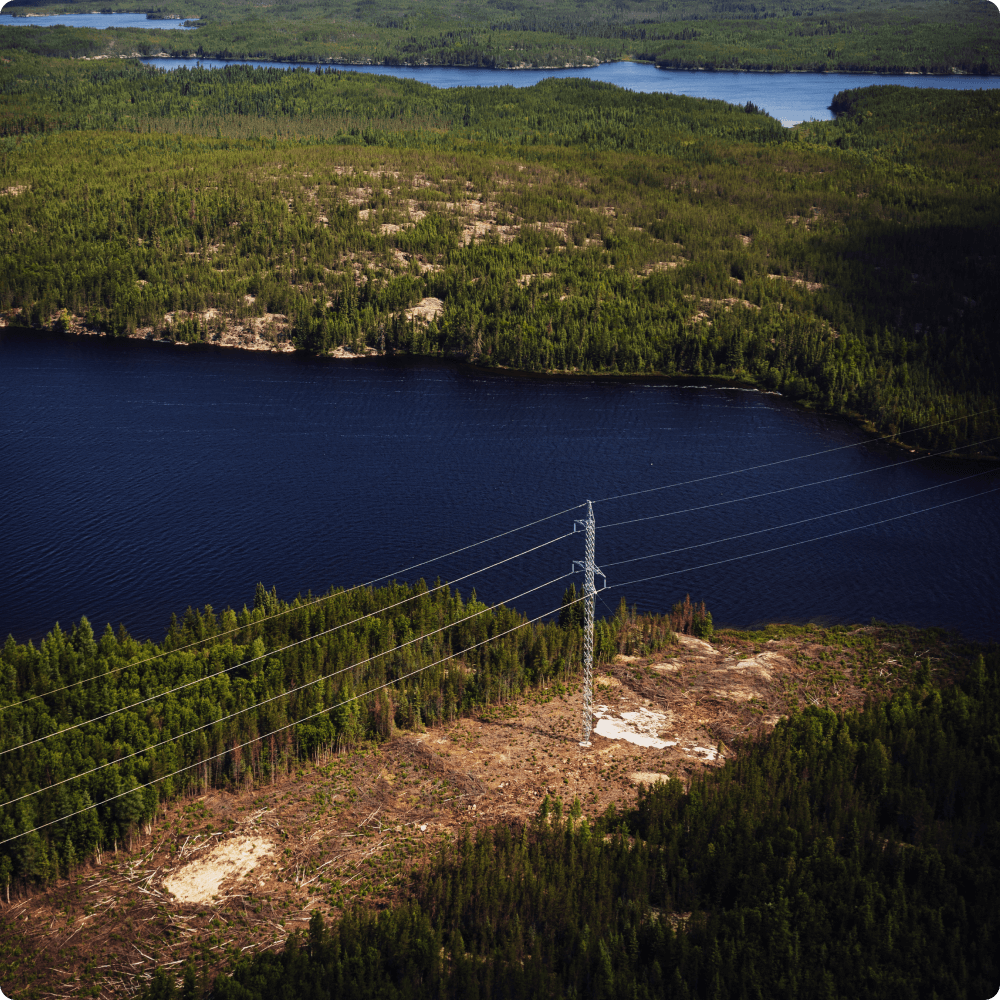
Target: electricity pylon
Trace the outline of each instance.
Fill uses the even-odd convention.
[[[606,579],[600,569],[596,567],[594,562],[595,540],[595,524],[592,503],[587,501],[587,519],[574,521],[574,533],[580,525],[585,533],[585,560],[573,562],[574,571],[578,566],[583,570],[584,576],[583,586],[584,594],[584,641],[583,660],[584,676],[582,734],[581,747],[590,748],[593,717],[592,680],[594,616],[596,592],[594,579],[596,574],[601,576],[606,585]]]

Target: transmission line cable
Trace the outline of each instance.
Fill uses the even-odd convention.
[[[274,702],[307,689],[332,678],[400,650],[448,629],[494,610],[507,602],[502,601],[432,631],[416,637],[391,649],[385,650],[315,679],[238,710],[232,713],[123,756],[6,801],[0,804],[0,808],[8,806],[102,770],[174,742],[179,739],[207,729]],[[573,575],[572,570],[506,600],[513,601]],[[33,745],[29,743],[22,747]]]
[[[275,655],[297,646],[378,615],[415,599],[410,596],[386,607],[332,627],[250,659],[242,661],[205,676],[191,680],[131,704],[59,729],[35,739],[0,751],[0,756],[40,743],[55,736],[73,731],[82,727],[149,703],[158,699],[215,678],[244,666]],[[573,532],[569,532],[470,573],[453,581],[439,585],[426,591],[428,595],[537,550],[570,536]]]
[[[727,472],[715,474],[684,481],[607,497],[592,501],[594,503],[607,502],[641,495],[745,473],[805,459],[815,457],[895,438],[903,435],[934,428],[963,419],[969,419],[995,412],[997,408],[993,407],[967,416],[951,418],[896,434],[892,434],[779,460]]]
[[[160,659],[172,652],[180,652],[223,637],[303,608],[310,607],[325,600],[331,600],[340,594],[327,594],[312,601],[293,606],[245,625],[209,636],[191,643],[113,668],[105,673],[76,681],[62,687],[28,697],[8,705],[0,705],[0,713],[13,707],[27,704],[39,699],[51,696],[87,683],[99,677],[106,677],[131,667],[140,665]],[[611,501],[729,476],[735,475],[856,447],[944,425],[962,419],[968,419],[994,412],[995,407],[964,417],[957,417],[894,434],[793,457],[755,466],[648,489],[602,498],[592,503],[598,503]],[[422,567],[544,522],[577,509],[583,505],[578,504],[482,540],[383,575],[339,593],[348,594],[376,583]],[[620,522],[598,527],[611,527],[630,522]],[[705,508],[691,508],[692,511]]]
[[[986,475],[995,474],[997,470],[990,469],[985,471],[967,476],[863,504],[778,525],[710,541],[690,545],[649,555],[639,556],[608,563],[602,561],[602,565],[606,568],[657,558],[697,548],[710,546],[799,525],[855,511],[960,483]]]
[[[760,493],[663,513],[645,516],[596,526],[598,530],[611,528],[679,515],[776,495],[783,493],[826,484],[899,467],[954,452],[957,448],[946,451],[925,454],[913,459],[907,459],[891,465],[882,465],[821,480],[795,485]],[[961,447],[973,447],[999,440],[1000,438],[990,438]]]
[[[271,731],[267,734],[226,749],[209,757],[200,760],[120,793],[14,835],[0,842],[1,846],[28,835],[117,800],[127,795],[208,763],[238,749],[244,749],[252,744],[330,712],[339,707],[368,696],[433,667],[495,640],[536,622],[566,607],[585,599],[587,595],[582,595],[573,600],[563,603],[560,607],[551,609],[535,618],[525,621],[497,635],[481,641],[457,653],[453,653],[434,662],[418,668],[366,691]],[[658,579],[751,558],[846,534],[913,516],[1000,491],[1000,486],[966,497],[958,498],[928,507],[846,529],[774,547],[756,552],[726,558],[697,566],[644,577],[609,585],[609,589],[630,586],[651,580]],[[1,805],[10,805],[39,793],[59,786],[77,778],[82,777],[101,769],[150,751],[221,722],[227,721],[235,716],[307,687],[369,661],[362,661],[333,674],[322,677],[291,691],[278,695],[219,720],[178,735],[125,757],[64,780],[16,799],[9,800]],[[573,572],[562,575],[532,590],[536,590],[570,576]],[[395,651],[389,650],[370,659]]]
[[[340,592],[321,596],[312,601],[290,606],[286,609],[229,630],[216,633],[183,646],[174,648],[137,661],[133,661],[114,668],[94,677],[85,678],[40,694],[36,694],[9,705],[0,705],[0,712],[66,691],[101,677],[106,677],[132,667],[155,661],[175,652],[180,652],[240,631],[295,611],[363,589],[381,581],[389,579],[488,543],[578,509],[583,504],[578,504],[571,507],[490,537],[378,577]]]
[[[870,469],[863,469],[859,472],[847,472],[840,476],[832,476],[828,479],[817,479],[810,483],[801,483],[796,486],[785,486],[777,490],[769,490],[765,493],[753,493],[744,497],[735,497],[731,500],[717,500],[713,503],[700,504],[696,507],[687,507],[682,510],[669,510],[662,514],[650,514],[645,517],[635,517],[625,521],[615,521],[610,524],[599,524],[596,528],[618,528],[628,524],[640,524],[645,521],[655,521],[665,517],[673,517],[679,514],[692,514],[700,510],[711,510],[715,507],[725,507],[735,503],[742,503],[747,500],[759,500],[785,493],[807,489],[811,486],[824,486],[828,483],[836,483],[843,479],[851,479],[857,476],[866,476],[872,472],[881,472],[887,469],[896,469],[903,465],[908,465],[912,462],[921,462],[926,458],[937,458],[949,452],[934,452],[917,458],[910,458],[895,465],[880,465]],[[978,441],[969,447],[974,448],[982,444],[988,444],[992,441],[1000,441],[1000,438],[988,438],[984,441]],[[961,482],[960,478],[953,482]]]
[[[662,573],[609,585],[606,589],[628,586],[648,581],[699,570],[772,553],[876,526],[944,507],[999,491],[1000,487],[995,487],[967,497],[962,497],[925,508],[853,527],[755,552],[723,559],[679,570]]]
[[[244,749],[256,743],[311,720],[412,677],[424,671],[503,637],[537,622],[561,609],[585,598],[581,596],[532,619],[524,621],[505,631],[445,657],[358,694],[248,741],[224,750],[110,797],[26,830],[0,841],[1,846],[114,801],[195,768],[203,766],[229,753]],[[168,742],[187,734],[182,734]]]
[[[834,452],[900,436],[890,434],[881,437],[763,464],[678,483],[602,498],[592,503],[606,502],[697,483],[717,478],[731,476]],[[482,540],[383,575],[341,592],[346,594],[474,548],[578,509],[583,504],[578,504]],[[242,625],[150,657],[122,665],[97,676],[105,677],[131,667],[154,661],[173,652],[180,652],[250,627]],[[76,687],[96,679],[92,676],[44,693],[33,695],[18,702],[0,707],[0,713],[16,705],[23,705]],[[257,620],[249,625],[260,624],[299,609],[309,607],[338,595],[324,595],[312,601],[297,605]],[[971,415],[967,418],[957,417],[901,432],[907,434],[936,427],[962,419],[972,418],[994,412],[993,408]]]

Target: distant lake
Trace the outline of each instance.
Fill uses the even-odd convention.
[[[812,119],[828,120],[834,117],[828,108],[834,95],[845,89],[883,84],[952,89],[1000,88],[1000,77],[798,73],[720,72],[659,70],[654,65],[615,61],[594,67],[547,70],[498,70],[447,67],[323,66],[356,72],[412,79],[441,88],[473,86],[500,86],[529,87],[546,78],[584,78],[608,83],[637,92],[678,94],[720,100],[739,105],[751,101],[788,126]],[[234,63],[226,60],[151,58],[142,61],[170,70],[182,67],[220,68]],[[245,64],[290,69],[289,63],[241,60]],[[301,63],[304,68],[315,69],[317,64]]]
[[[442,88],[473,86],[531,86],[546,78],[586,78],[645,93],[669,93],[720,100],[741,105],[751,101],[788,126],[807,120],[833,118],[829,108],[833,95],[844,89],[882,84],[953,89],[1000,88],[1000,77],[798,73],[718,72],[661,70],[649,64],[618,62],[593,67],[533,70],[501,70],[443,67],[345,66],[318,65],[357,72],[408,78]],[[86,14],[21,17],[0,14],[0,26],[37,27],[52,25],[99,28],[134,28],[172,30],[195,30],[179,21],[148,20],[143,13],[90,13]],[[141,60],[169,70],[184,67],[218,68],[235,63],[288,69],[297,66],[314,69],[317,64],[242,60],[153,58]]]
[[[578,508],[495,542],[411,571],[405,567],[592,499],[682,484],[596,505],[596,558],[613,588],[599,594],[598,614],[610,617],[622,596],[643,610],[663,611],[686,594],[706,601],[718,624],[744,627],[770,621],[867,622],[871,619],[952,626],[972,638],[1000,640],[1000,516],[1000,468],[916,456],[872,445],[850,425],[803,410],[781,397],[715,385],[636,378],[532,377],[425,359],[348,361],[96,338],[70,338],[0,330],[0,637],[37,638],[59,620],[65,627],[85,613],[98,629],[122,621],[139,635],[161,638],[172,614],[192,605],[243,606],[260,580],[286,598],[396,573],[400,579],[455,577],[570,531]],[[517,594],[567,572],[584,551],[579,533],[461,584],[460,591],[539,615],[558,607],[566,579],[518,599]],[[789,548],[780,546],[860,526],[864,529]],[[894,520],[959,498],[962,502]]]
[[[148,19],[145,13],[94,13],[34,16],[17,16],[6,14],[0,14],[0,27],[31,27],[64,26],[100,29],[117,28],[136,28],[170,30],[193,30],[193,26],[185,26],[181,20]]]

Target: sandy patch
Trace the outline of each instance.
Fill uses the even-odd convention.
[[[733,306],[739,305],[746,309],[760,311],[761,307],[747,300],[733,297],[728,297],[720,299],[701,298],[701,305],[708,307],[722,305],[725,312],[729,312]]]
[[[716,693],[720,696],[735,702],[748,702],[760,696],[755,691],[744,689],[719,689]]]
[[[682,664],[676,658],[662,663],[654,664],[650,664],[649,669],[662,674],[677,672],[681,669]]]
[[[636,784],[652,785],[658,783],[666,783],[670,780],[671,776],[667,774],[654,772],[634,772],[629,775],[631,781]]]
[[[803,279],[795,277],[776,274],[768,274],[768,278],[772,280],[782,280],[803,288],[811,292],[820,290],[824,287],[822,283],[807,281]]]
[[[505,243],[513,241],[519,234],[519,227],[500,225],[490,220],[471,220],[463,225],[460,241],[461,245],[466,246],[473,242],[476,238],[481,238],[488,235],[496,236],[500,242]]]
[[[538,274],[523,274],[517,279],[517,283],[522,287],[526,287],[531,284],[532,281],[551,278],[555,275],[551,272],[545,272]]]
[[[708,655],[715,656],[720,655],[718,651],[707,642],[690,635],[679,633],[675,636],[680,645],[684,647],[687,652],[703,655]]]
[[[434,297],[428,297],[423,299],[415,306],[409,309],[404,312],[405,317],[410,320],[419,319],[428,322],[435,319],[444,312],[444,304],[442,300]]]
[[[211,902],[213,897],[221,894],[221,886],[226,880],[243,877],[264,858],[273,853],[274,847],[270,842],[261,838],[242,836],[221,843],[206,856],[184,865],[164,880],[163,887],[180,902],[200,904]]]
[[[673,713],[667,714],[641,707],[636,711],[624,712],[617,718],[609,716],[607,706],[597,706],[593,714],[598,720],[594,730],[596,734],[610,740],[622,740],[637,746],[655,749],[665,749],[677,745],[677,741],[669,741],[659,738],[659,733],[668,727]]]
[[[350,359],[361,358],[377,354],[376,349],[369,347],[365,347],[364,351],[359,353],[354,352],[346,347],[341,345],[329,352],[330,357],[341,359]]]
[[[763,679],[768,681],[772,680],[772,670],[783,672],[791,671],[794,665],[790,659],[780,653],[772,651],[766,651],[749,658],[741,660],[727,669],[734,670],[748,670],[753,672]]]
[[[427,212],[419,208],[417,202],[413,200],[407,200],[407,206],[408,212],[411,219],[415,224],[427,216]]]

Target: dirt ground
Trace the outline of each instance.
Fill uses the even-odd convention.
[[[0,987],[16,996],[125,998],[134,995],[161,964],[181,972],[191,955],[208,974],[228,966],[234,958],[282,946],[290,932],[305,928],[313,910],[331,917],[352,904],[382,906],[403,894],[410,871],[467,829],[534,815],[546,796],[579,801],[588,816],[634,803],[638,787],[674,775],[686,781],[704,769],[721,767],[745,740],[768,731],[790,709],[812,703],[838,708],[859,707],[870,694],[884,694],[911,680],[920,663],[950,675],[965,655],[954,636],[875,626],[837,633],[811,626],[762,634],[721,633],[710,644],[685,635],[668,651],[649,657],[620,657],[594,674],[595,729],[590,747],[581,747],[581,689],[556,688],[423,733],[399,732],[389,742],[311,761],[271,783],[235,793],[215,790],[172,804],[127,852],[109,853],[55,886],[13,899],[0,910],[3,923]]]

